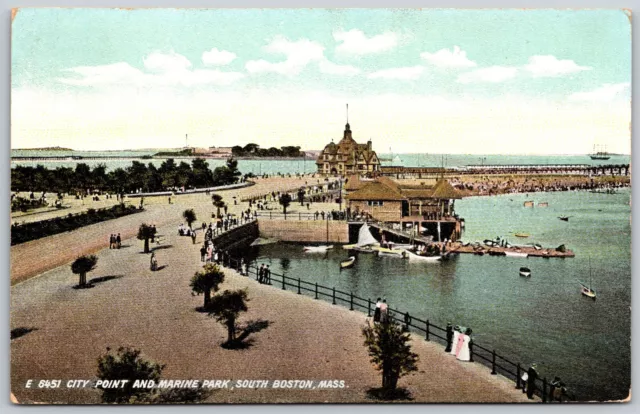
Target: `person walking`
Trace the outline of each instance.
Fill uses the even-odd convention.
[[[110,234],[109,245],[109,249],[113,249],[114,248],[115,240],[114,234]]]
[[[528,399],[532,399],[536,389],[536,381],[538,374],[536,369],[537,365],[535,363],[530,366],[527,372],[526,388],[526,392]]]
[[[191,235],[192,243],[195,244],[196,242],[196,233],[194,229],[192,232],[191,230]]]
[[[120,249],[121,247],[121,241],[122,241],[120,233],[118,233],[115,240],[116,241],[116,245],[117,249]]]
[[[152,252],[150,260],[150,270],[152,271],[156,271],[157,269],[157,260],[155,254],[155,252]]]
[[[261,265],[258,272],[258,281],[261,285],[262,284],[264,280],[265,266],[266,265],[262,264]]]
[[[204,243],[203,245],[200,249],[201,258],[201,262],[205,262],[206,250]]]
[[[384,324],[385,324],[389,323],[388,304],[387,306],[386,299],[383,299],[382,303],[380,307],[380,322]]]
[[[446,329],[446,333],[447,345],[445,349],[445,352],[450,353],[452,348],[453,340],[453,328],[450,322],[447,322]]]
[[[271,285],[271,271],[269,267],[269,265],[267,265],[265,271],[264,283]]]
[[[381,314],[381,303],[382,305],[381,299],[379,296],[376,301],[373,318],[374,323],[378,323],[380,322]]]

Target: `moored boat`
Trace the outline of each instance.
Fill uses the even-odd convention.
[[[404,249],[393,249],[381,247],[373,247],[372,249],[376,252],[378,256],[395,257],[403,258],[407,256]]]
[[[530,236],[530,234],[526,233],[516,233],[513,235],[517,236],[515,237],[526,238]]]
[[[534,202],[532,201],[525,201],[524,203],[524,207],[532,207],[530,208],[534,207]]]
[[[504,252],[506,256],[515,257],[527,257],[528,255],[527,253],[514,251],[506,251]]]
[[[356,257],[355,256],[351,256],[346,260],[341,261],[340,264],[340,269],[345,269],[353,267],[355,263],[356,259]]]
[[[530,277],[531,275],[531,270],[527,267],[521,267],[519,270],[520,277],[521,276],[526,277]]]
[[[418,255],[410,251],[406,251],[408,255],[409,260],[412,261],[434,262],[440,261],[442,257],[438,255],[434,256],[426,256]]]
[[[303,249],[305,252],[312,253],[324,253],[328,250],[333,248],[333,245],[322,245],[320,246],[304,246]]]

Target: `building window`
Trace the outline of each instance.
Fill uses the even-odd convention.
[[[370,200],[366,203],[368,203],[368,206],[383,206],[383,201],[372,201]]]

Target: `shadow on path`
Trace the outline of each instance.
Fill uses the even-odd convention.
[[[39,328],[29,327],[30,328],[24,327],[17,327],[19,328],[12,329],[10,335],[10,339],[12,340],[18,338],[38,329]]]
[[[371,388],[367,390],[367,398],[374,400],[381,401],[412,401],[413,398],[410,392],[405,388],[397,388],[393,390],[386,390],[380,387],[381,388]]]
[[[124,277],[124,275],[108,275],[110,276],[106,276],[94,278],[88,281],[88,284],[92,285],[92,284],[105,282],[110,280],[117,279]]]
[[[254,341],[253,337],[248,339],[249,335],[259,332],[269,327],[272,322],[265,320],[260,319],[248,321],[242,330],[241,334],[232,342],[226,342],[221,345],[224,349],[239,350],[247,349],[253,346]]]

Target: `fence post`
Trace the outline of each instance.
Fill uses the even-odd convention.
[[[368,315],[369,318],[371,315],[371,300],[370,297],[367,301]]]
[[[492,368],[491,375],[496,375],[496,354],[495,350],[496,349],[492,350]]]
[[[430,329],[430,322],[427,318],[426,325],[426,338],[425,336],[426,341],[429,341]]]
[[[547,380],[545,376],[543,379],[542,402],[545,403],[547,402]]]
[[[301,294],[301,281],[299,277],[298,280],[298,292],[296,293]]]
[[[334,306],[336,303],[335,291],[335,287],[333,287],[332,290],[332,302]]]
[[[352,311],[354,310],[353,305],[353,294],[354,293],[350,292],[350,310]]]
[[[319,283],[315,282],[315,299],[318,299],[318,284]]]
[[[283,270],[282,279],[282,290],[286,290],[285,281],[286,275],[285,277],[285,273]]]
[[[521,370],[520,363],[517,364],[516,377],[516,389],[520,389],[521,387]]]

